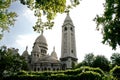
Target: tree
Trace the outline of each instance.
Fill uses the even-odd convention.
[[[16,0],[0,0],[0,40],[2,38],[3,34],[5,31],[9,31],[9,26],[13,26],[15,21],[15,19],[17,16],[18,15],[14,12],[12,12],[8,11],[8,7],[9,8],[11,3]]]
[[[53,19],[54,19],[58,12],[59,13],[63,13],[67,11],[67,12],[72,8],[79,4],[79,0],[71,0],[69,1],[72,3],[68,5],[65,3],[70,0],[68,0],[20,0],[21,3],[28,6],[31,10],[33,10],[36,17],[38,17],[36,24],[33,28],[35,32],[36,31],[39,32],[45,29],[51,29],[53,27],[54,23]],[[46,16],[46,21],[43,21],[42,18],[43,17],[45,18]]]
[[[94,59],[94,54],[92,53],[88,53],[90,54],[86,54],[84,60],[83,59],[83,64],[84,66],[88,66],[92,67]]]
[[[120,0],[105,0],[105,4],[104,5],[105,9],[103,15],[101,16],[97,15],[95,19],[94,20],[96,21],[97,25],[97,29],[102,31],[103,37],[103,42],[102,40],[103,44],[107,44],[111,46],[113,48],[111,49],[116,49],[117,46],[120,45]],[[102,25],[102,28],[98,27],[101,25]]]
[[[116,65],[120,66],[120,54],[118,53],[113,53],[111,57],[112,65],[114,67]]]
[[[109,63],[110,63],[106,57],[102,55],[97,55],[99,56],[96,56],[94,61],[93,62],[93,67],[98,67],[104,71],[109,71],[110,67],[109,68]]]
[[[102,78],[100,74],[96,72],[91,71],[88,71],[80,73],[79,78],[79,80],[102,80]]]
[[[81,68],[79,67],[83,66],[82,62],[78,63],[74,68],[76,69],[77,68]]]
[[[20,70],[21,70],[21,69],[24,65],[25,64],[25,60],[16,52],[17,50],[13,48],[14,49],[10,49],[4,46],[3,45],[0,49],[0,77],[4,76],[8,75],[7,76],[11,75],[15,75],[13,74],[15,73]]]
[[[120,66],[117,66],[117,65],[110,71],[111,74],[114,78],[114,80],[120,80]]]
[[[76,65],[75,68],[80,68],[82,66],[88,66],[92,67],[93,66],[93,62],[95,58],[94,54],[92,53],[88,53],[90,54],[86,54],[83,61]]]

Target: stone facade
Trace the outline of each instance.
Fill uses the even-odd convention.
[[[30,70],[34,71],[38,71],[53,70],[53,71],[58,70],[62,70],[69,69],[73,67],[74,66],[72,65],[77,63],[76,51],[75,36],[75,31],[74,27],[75,28],[71,19],[69,15],[68,13],[64,21],[64,23],[62,27],[62,39],[61,52],[61,56],[60,60],[58,60],[57,53],[55,52],[55,48],[54,46],[53,51],[50,56],[47,52],[48,48],[48,46],[47,41],[42,32],[41,35],[37,37],[37,39],[35,40],[31,54],[30,56],[28,53],[27,48],[26,46],[26,50],[23,52],[22,56],[26,58],[25,59],[29,65]]]

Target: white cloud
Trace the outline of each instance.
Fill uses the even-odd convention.
[[[36,22],[36,18],[37,19],[34,15],[34,11],[32,11],[28,8],[26,8],[25,10],[24,8],[24,13],[23,14],[24,18],[25,18],[30,22]]]
[[[23,35],[18,35],[18,37],[17,37],[15,42],[18,47],[19,45],[20,51],[19,50],[20,54],[24,51],[26,46],[28,46],[28,48],[29,54],[31,52],[33,44],[35,40],[38,35],[39,34],[27,34]]]

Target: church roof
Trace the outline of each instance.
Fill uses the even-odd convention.
[[[46,39],[43,34],[42,32],[41,35],[37,37],[36,41],[34,42],[46,44],[47,46],[47,42]]]
[[[58,60],[51,56],[47,55],[43,56],[41,56],[36,63],[48,62],[51,63],[59,63],[59,60]]]

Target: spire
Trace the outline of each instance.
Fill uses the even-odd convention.
[[[43,36],[43,32],[44,32],[42,29],[41,33]]]
[[[53,50],[55,53],[55,47],[54,45]]]
[[[67,15],[64,21],[64,24],[69,23],[71,23],[73,25],[72,19],[70,18],[70,14],[69,10],[65,12],[67,13]]]
[[[28,46],[26,46],[26,52],[28,50]]]
[[[66,10],[66,11],[66,12],[68,16],[70,11],[68,10]]]

